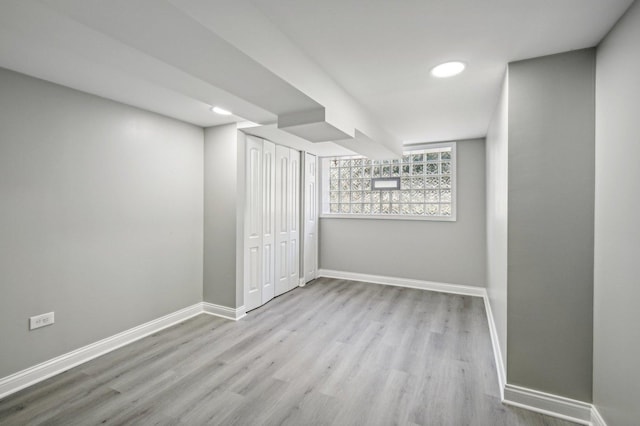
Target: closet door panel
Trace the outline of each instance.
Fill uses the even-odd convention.
[[[262,302],[262,261],[261,257],[262,241],[262,140],[254,137],[246,137],[246,192],[245,215],[245,229],[244,236],[245,242],[244,265],[245,287],[245,306],[247,310],[260,306]]]
[[[304,164],[304,184],[303,197],[304,201],[303,212],[303,271],[302,275],[305,283],[315,279],[317,275],[317,236],[318,220],[317,216],[318,212],[317,203],[318,197],[316,181],[317,167],[317,156],[305,153]]]
[[[290,201],[289,181],[290,179],[290,149],[276,144],[275,151],[275,242],[277,248],[275,254],[275,278],[275,295],[280,295],[290,289],[289,280],[289,265],[290,215],[289,207]]]
[[[263,174],[262,188],[263,192],[262,242],[263,246],[262,289],[262,302],[263,304],[272,299],[275,295],[275,251],[274,247],[275,243],[275,168],[275,153],[276,145],[270,142],[264,140],[263,147],[263,162],[262,166]]]
[[[300,188],[300,152],[291,148],[290,153],[290,176],[288,189],[289,191],[289,241],[289,289],[297,287],[300,282]]]

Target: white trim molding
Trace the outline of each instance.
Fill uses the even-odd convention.
[[[504,400],[504,389],[506,382],[506,370],[501,350],[496,326],[488,295],[485,289],[485,293],[483,296],[485,308],[494,355],[495,364],[501,400]]]
[[[357,273],[323,269],[318,269],[318,277],[322,277],[340,279],[387,285],[411,288],[440,292],[479,297],[483,297],[486,293],[486,289],[482,287],[469,286],[463,285],[442,283],[436,282],[402,278]]]
[[[245,305],[237,308],[232,308],[220,305],[218,305],[206,302],[202,302],[202,312],[206,314],[212,315],[236,321],[241,319],[246,316],[246,312]]]
[[[607,426],[596,407],[588,403],[505,383],[506,377],[493,315],[485,288],[364,274],[320,269],[317,276],[324,277],[419,289],[478,297],[482,297],[484,301],[494,353],[499,384],[503,403],[586,425]],[[193,305],[62,355],[34,366],[0,379],[0,399],[107,353],[203,313],[236,321],[246,316],[246,307],[231,308],[206,302],[200,302]]]
[[[0,379],[0,398],[4,397],[91,360],[126,345],[193,317],[202,313],[202,303],[197,303],[193,305],[109,337],[67,353],[34,366]]]
[[[584,402],[514,385],[506,384],[504,390],[504,396],[503,403],[522,408],[585,425],[592,425],[592,404]]]
[[[592,425],[595,426],[607,426],[607,425],[600,413],[595,405],[592,405],[591,416]]]
[[[244,317],[246,313],[244,306],[235,309],[206,302],[199,302],[193,305],[164,316],[88,345],[0,379],[0,399],[86,362],[169,327],[201,314],[208,314],[236,321]]]

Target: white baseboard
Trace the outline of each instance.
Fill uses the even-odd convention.
[[[238,308],[231,308],[206,302],[202,302],[202,312],[208,314],[218,316],[223,318],[230,319],[236,321],[246,316],[246,310],[244,305]]]
[[[504,389],[506,382],[506,372],[505,365],[503,360],[496,326],[488,295],[485,290],[485,293],[483,297],[491,339],[496,369],[499,388],[501,400],[504,400]]]
[[[235,309],[204,302],[200,302],[193,305],[91,344],[0,379],[0,399],[13,393],[70,369],[133,342],[176,324],[203,313],[217,316],[237,321],[246,315],[245,306]]]
[[[389,277],[328,270],[318,270],[318,277],[324,277],[359,281],[480,297],[484,298],[502,397],[504,403],[582,424],[597,426],[607,426],[596,407],[591,404],[504,383],[506,378],[493,316],[485,288]],[[246,316],[245,307],[231,308],[206,302],[201,302],[107,338],[0,379],[0,399],[25,388],[133,342],[176,324],[203,313],[209,314],[236,321]]]
[[[504,397],[503,402],[506,404],[523,408],[533,411],[585,425],[592,425],[592,404],[526,388],[509,384],[506,384],[504,390]]]
[[[396,286],[441,292],[480,297],[484,297],[486,290],[482,287],[478,287],[418,280],[366,274],[331,270],[321,269],[318,272],[318,277],[332,278],[359,281],[377,284]]]
[[[592,425],[595,426],[608,426],[599,412],[595,405],[593,405],[592,408],[591,413],[591,417]]]
[[[57,357],[21,371],[0,379],[0,398],[4,397],[46,379],[133,342],[202,313],[202,303],[198,303],[188,307],[122,332]]]

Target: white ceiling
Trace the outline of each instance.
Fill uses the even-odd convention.
[[[501,79],[508,62],[593,46],[599,42],[629,6],[633,0],[325,0],[253,0],[270,19],[358,101],[382,121],[390,132],[407,142],[439,141],[485,136],[498,97]],[[461,60],[467,63],[467,69],[462,75],[449,79],[430,78],[429,69],[438,64],[449,60]]]
[[[309,123],[309,128],[335,129],[349,138],[337,141],[336,153],[346,148],[373,155],[396,151],[397,143],[462,139],[484,136],[498,97],[500,84],[507,62],[596,45],[633,1],[627,0],[276,0],[4,0],[0,3],[0,66],[139,107],[204,127],[242,120],[271,125],[263,132],[275,139],[285,134],[273,124],[285,115],[310,110],[319,111],[325,121]],[[444,81],[431,78],[428,72],[433,65],[453,59],[465,61],[469,68],[461,75]],[[218,105],[233,111],[235,116],[223,117],[210,113],[209,105]],[[331,152],[332,143],[310,144],[323,153]]]

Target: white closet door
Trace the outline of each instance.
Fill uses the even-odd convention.
[[[263,186],[263,213],[262,232],[263,262],[262,266],[263,270],[262,285],[262,304],[272,299],[275,295],[275,213],[276,209],[275,190],[275,165],[276,145],[268,141],[264,141],[263,150]]]
[[[261,253],[262,241],[262,154],[263,140],[248,136],[246,140],[246,191],[244,244],[245,242],[244,265],[245,295],[245,305],[247,310],[254,309],[262,304],[262,279],[262,257]]]
[[[291,148],[290,153],[290,160],[289,197],[289,290],[299,286],[300,282],[300,152]]]
[[[287,291],[291,288],[289,284],[290,279],[289,270],[289,253],[290,227],[289,201],[290,193],[289,189],[290,171],[290,149],[276,144],[275,155],[275,200],[276,204],[275,215],[275,295],[280,295]]]
[[[304,284],[316,278],[317,274],[317,241],[318,223],[318,209],[317,205],[318,197],[316,181],[317,177],[317,156],[305,152],[304,165],[304,194],[303,221],[304,231],[303,243],[304,247],[303,272],[303,276]]]

